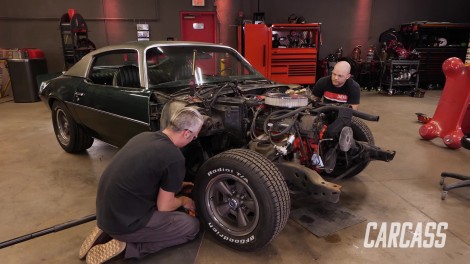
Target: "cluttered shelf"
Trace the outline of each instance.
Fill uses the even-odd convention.
[[[363,89],[372,90],[386,91],[390,94],[412,92],[422,88],[427,89],[443,88],[445,81],[445,77],[442,70],[442,66],[445,60],[452,57],[457,57],[463,61],[467,59],[466,63],[470,63],[470,24],[419,21],[400,25],[399,32],[393,28],[384,31],[379,38],[380,47],[370,46],[367,51],[366,59],[361,58],[361,45],[356,46],[350,57],[346,57],[354,67],[351,73]],[[332,66],[342,57],[342,48],[334,53],[329,54],[327,58],[320,60],[318,73],[323,76],[331,73]]]
[[[445,77],[442,70],[442,65],[445,60],[452,57],[456,57],[464,61],[469,56],[468,52],[470,33],[470,24],[465,23],[432,22],[424,21],[401,24],[398,36],[404,47],[408,50],[414,50],[419,54],[420,66],[420,79],[422,86],[428,88],[439,87],[443,87],[445,81]]]

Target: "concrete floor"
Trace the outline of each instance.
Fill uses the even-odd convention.
[[[270,245],[256,252],[248,253],[235,251],[220,245],[210,237],[204,234],[193,263],[287,263],[467,263],[470,258],[470,188],[450,191],[445,201],[441,201],[440,174],[443,170],[470,175],[470,150],[463,149],[453,150],[446,148],[440,139],[429,141],[421,140],[418,133],[419,126],[414,112],[423,112],[432,117],[442,91],[428,91],[423,99],[404,96],[387,96],[372,92],[363,92],[361,110],[381,117],[379,123],[367,122],[374,134],[377,146],[398,151],[395,160],[390,163],[374,162],[358,176],[341,182],[343,191],[339,204],[367,220],[324,238],[317,237],[292,220]],[[57,143],[53,131],[49,111],[42,102],[18,104],[11,101],[0,103],[0,242],[4,241],[95,213],[95,199],[97,183],[101,173],[118,149],[98,141],[83,155],[66,154]],[[85,263],[77,258],[78,249],[95,222],[91,222],[79,226],[31,240],[0,250],[1,263]],[[445,245],[442,249],[405,248],[364,248],[366,228],[368,222],[388,223],[395,222],[411,222],[414,228],[418,223],[435,222],[448,222]],[[144,259],[144,263],[174,263],[172,255],[183,253],[177,248]]]

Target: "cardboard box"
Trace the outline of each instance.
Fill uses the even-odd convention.
[[[21,59],[25,58],[25,52],[19,49],[4,49],[0,48],[0,60],[13,59]]]
[[[11,94],[11,87],[10,76],[7,67],[7,61],[5,60],[0,60],[0,98],[1,98],[12,95]]]

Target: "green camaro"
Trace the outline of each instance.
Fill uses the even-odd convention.
[[[52,111],[52,120],[57,140],[64,150],[71,153],[86,151],[96,138],[119,147],[140,132],[161,130],[167,125],[173,113],[185,106],[196,108],[204,117],[204,123],[198,138],[181,150],[186,158],[187,180],[195,181],[194,198],[197,204],[197,212],[208,231],[222,243],[238,250],[255,250],[266,245],[276,237],[286,224],[290,211],[290,190],[332,202],[339,200],[341,186],[324,180],[322,175],[339,179],[356,176],[373,160],[391,161],[396,153],[375,147],[372,132],[361,119],[378,122],[378,117],[359,112],[343,106],[322,105],[309,101],[309,88],[274,83],[260,74],[235,50],[226,46],[205,43],[183,42],[155,42],[143,41],[101,48],[88,54],[61,76],[42,83],[39,96]]]
[[[152,42],[144,41],[106,47],[95,51],[87,55],[60,77],[44,83],[40,89],[40,98],[53,110],[53,124],[59,143],[65,151],[73,153],[83,151],[91,146],[94,137],[119,147],[123,145],[133,136],[142,131],[157,130],[161,127],[160,116],[167,114],[163,110],[165,103],[172,98],[176,98],[180,95],[190,95],[194,86],[209,85],[236,81],[241,82],[250,80],[261,81],[265,78],[251,67],[248,62],[234,50],[228,47],[203,43],[175,42]]]

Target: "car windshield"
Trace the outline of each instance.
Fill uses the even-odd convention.
[[[187,85],[193,82],[198,85],[221,82],[234,81],[257,80],[265,78],[241,58],[239,54],[228,48],[211,46],[162,46],[148,49],[146,53],[147,73],[150,87],[165,87],[172,86]]]

